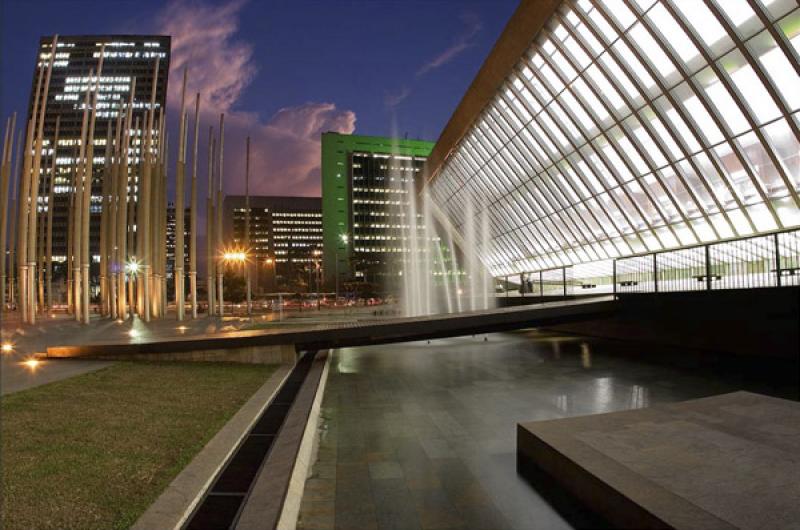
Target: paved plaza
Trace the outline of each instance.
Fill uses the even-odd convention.
[[[47,347],[61,345],[80,345],[92,343],[131,343],[200,335],[218,335],[243,329],[257,329],[264,333],[276,333],[304,329],[316,329],[335,323],[353,323],[359,321],[386,318],[373,308],[356,307],[348,308],[297,311],[271,312],[254,315],[251,319],[241,315],[231,315],[223,319],[204,317],[177,322],[172,314],[168,319],[154,320],[148,323],[136,318],[128,319],[122,322],[94,317],[90,325],[80,324],[68,315],[59,314],[49,319],[41,319],[34,325],[21,324],[17,312],[5,313],[2,317],[2,343],[13,345],[13,350],[0,355],[0,394],[4,395],[24,389],[70,377],[107,366],[108,361],[62,360],[40,360],[35,369],[23,363],[35,354],[46,351]]]
[[[653,351],[639,346],[530,331],[390,345],[338,349],[333,354],[322,410],[318,455],[304,492],[299,527],[306,529],[333,528],[349,529],[520,528],[565,528],[594,522],[575,508],[567,520],[516,472],[516,423],[641,408],[744,389],[786,396],[795,391],[730,373],[642,361]]]

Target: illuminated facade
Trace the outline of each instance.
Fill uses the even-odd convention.
[[[404,215],[409,206],[407,182],[421,180],[424,163],[434,144],[426,141],[325,133],[322,137],[322,169],[323,225],[325,252],[325,277],[329,284],[333,282],[338,271],[340,281],[352,279],[383,284],[382,276],[400,271],[397,260],[403,259],[403,249],[407,246],[403,240],[403,231],[410,227]]]
[[[317,269],[323,265],[321,198],[303,197],[250,196],[250,247],[248,253],[255,267],[255,290],[308,290],[310,276],[312,289],[316,287]],[[244,196],[226,196],[224,200],[224,226],[225,242],[234,248],[244,248],[246,208]]]
[[[74,167],[79,147],[85,94],[89,84],[89,70],[97,68],[101,45],[105,44],[103,69],[100,80],[94,138],[93,182],[92,187],[90,233],[90,249],[94,263],[99,262],[99,239],[102,175],[108,128],[115,123],[120,107],[128,103],[131,89],[135,81],[133,128],[139,123],[137,137],[133,135],[129,154],[131,173],[135,175],[140,153],[139,141],[142,137],[145,112],[149,106],[156,58],[160,59],[156,92],[156,108],[159,112],[166,104],[170,51],[170,37],[146,35],[92,35],[88,36],[59,36],[55,55],[44,125],[44,142],[40,199],[40,210],[46,211],[49,186],[50,157],[56,156],[56,175],[54,179],[53,244],[54,266],[57,274],[61,274],[59,265],[66,259],[68,238],[68,213]],[[37,63],[46,65],[51,53],[52,37],[41,37]],[[29,109],[30,114],[39,73],[44,73],[44,69],[38,67],[34,74]],[[60,116],[59,144],[54,151],[54,142],[56,116]]]
[[[464,226],[467,201],[488,212],[491,238],[478,251],[481,259],[495,277],[570,265],[586,276],[609,274],[613,258],[780,230],[800,225],[800,10],[796,1],[770,0],[556,0],[522,3],[432,152],[427,190],[458,232]]]

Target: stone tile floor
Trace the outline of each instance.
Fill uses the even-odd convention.
[[[673,402],[746,388],[758,392],[781,393],[773,384],[744,380],[739,374],[641,361],[650,352],[648,347],[530,331],[482,336],[335,350],[322,407],[317,458],[306,484],[298,529],[422,529],[459,528],[490,529],[570,528],[581,520],[555,508],[516,472],[516,424],[520,422],[640,408],[659,403]]]

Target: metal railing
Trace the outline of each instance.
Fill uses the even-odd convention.
[[[593,267],[590,273],[577,271],[580,266],[568,266],[518,274],[498,278],[497,296],[535,297],[611,293],[652,293],[795,286],[800,285],[800,229],[795,229],[695,245],[678,249],[638,254],[609,260]]]

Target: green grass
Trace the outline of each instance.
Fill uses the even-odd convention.
[[[2,477],[2,500],[0,526],[6,530],[23,529],[112,529],[129,527],[225,423],[267,379],[276,367],[226,363],[119,363],[102,370],[9,395],[0,399],[0,473]]]

